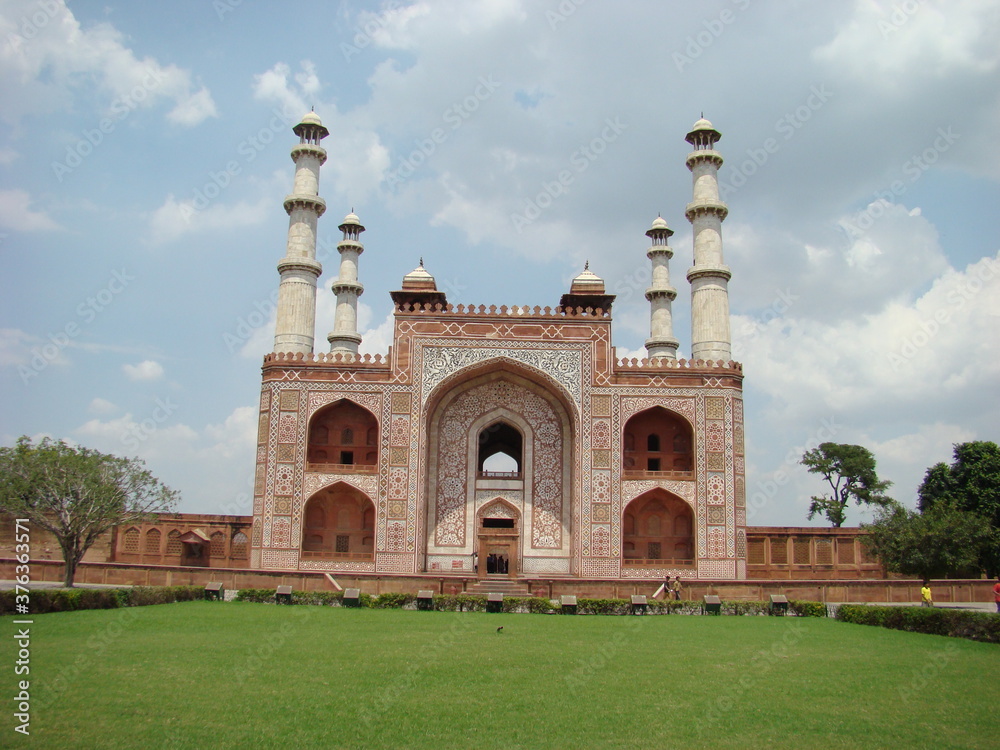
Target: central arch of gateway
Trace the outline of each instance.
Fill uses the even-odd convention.
[[[545,376],[512,362],[493,360],[453,375],[437,387],[426,403],[426,466],[424,487],[424,571],[450,571],[463,556],[481,576],[488,572],[572,574],[574,567],[573,515],[579,490],[575,478],[577,419],[571,400],[555,385],[546,381]],[[490,460],[500,455],[507,458],[507,471],[490,471]],[[504,560],[503,570],[496,569],[496,559]]]

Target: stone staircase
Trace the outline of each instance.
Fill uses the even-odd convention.
[[[530,592],[527,585],[504,576],[486,576],[488,577],[467,588],[465,594],[484,595],[491,593],[502,593],[508,596],[528,596]]]

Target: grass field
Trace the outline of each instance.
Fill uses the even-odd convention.
[[[835,748],[997,748],[1000,646],[844,624],[825,619],[749,617],[611,617],[427,612],[193,602],[118,610],[84,611],[35,616],[31,634],[31,738],[16,735],[8,708],[0,731],[0,745],[42,748],[594,748],[758,747]],[[4,660],[3,697],[15,696],[10,658]],[[10,643],[11,619],[5,617],[5,642]]]

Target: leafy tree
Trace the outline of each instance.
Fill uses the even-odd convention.
[[[961,510],[975,514],[992,531],[992,541],[982,550],[979,563],[980,567],[992,575],[1000,572],[1000,446],[990,441],[973,441],[952,446],[954,461],[950,466],[942,462],[929,467],[918,491],[918,507],[924,512],[943,503],[952,505]]]
[[[992,536],[989,527],[979,515],[965,511],[948,502],[941,502],[922,512],[907,509],[893,502],[877,511],[876,520],[870,524],[861,524],[868,533],[863,539],[870,552],[878,558],[888,571],[908,575],[914,575],[924,579],[978,575],[980,555]]]
[[[884,506],[894,501],[883,493],[893,483],[878,479],[875,469],[876,462],[872,453],[862,446],[827,442],[814,449],[805,452],[800,463],[808,468],[808,472],[822,475],[833,489],[831,495],[812,496],[807,518],[811,520],[816,514],[824,514],[834,527],[841,527],[846,519],[846,506],[853,497],[857,505],[868,504]]]
[[[0,511],[21,518],[28,518],[30,522],[52,533],[61,547],[65,563],[65,586],[72,587],[79,562],[98,537],[113,527],[125,523],[142,522],[154,513],[172,510],[179,494],[161,484],[145,467],[139,458],[128,459],[45,439],[34,446],[28,437],[22,436],[13,448],[0,448]]]

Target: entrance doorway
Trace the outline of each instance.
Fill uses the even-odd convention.
[[[497,577],[516,578],[519,568],[519,514],[517,510],[504,501],[499,499],[479,512],[477,521],[478,559],[478,577],[482,579],[488,576]]]

